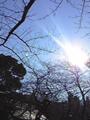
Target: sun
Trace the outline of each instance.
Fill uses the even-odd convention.
[[[82,48],[82,44],[78,43],[73,43],[69,41],[71,40],[64,39],[63,41],[56,37],[51,34],[50,35],[52,39],[52,41],[53,39],[55,43],[60,47],[60,51],[63,51],[62,53],[64,54],[62,55],[58,55],[60,56],[56,59],[59,59],[60,61],[60,59],[65,61],[69,63],[69,64],[74,66],[77,67],[78,67],[84,70],[86,67],[87,69],[87,64],[89,57],[87,53],[84,48],[83,46]]]
[[[86,63],[88,59],[88,57],[85,51],[84,52],[84,48],[83,50],[80,45],[70,44],[71,43],[66,43],[65,45],[64,43],[63,51],[64,49],[64,53],[66,57],[66,58],[71,65],[74,65],[80,68],[84,68]]]

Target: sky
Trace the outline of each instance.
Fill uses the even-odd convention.
[[[89,39],[83,36],[88,32],[87,28],[86,30],[84,29],[80,29],[79,31],[79,25],[75,24],[78,23],[79,19],[75,17],[79,15],[80,15],[80,11],[74,8],[69,4],[68,4],[65,2],[62,4],[60,8],[56,11],[54,15],[53,14],[45,18],[42,18],[49,13],[47,12],[50,12],[50,10],[55,8],[55,5],[50,4],[50,1],[48,0],[45,1],[45,3],[41,0],[39,0],[34,7],[33,13],[35,14],[35,19],[34,17],[32,18],[36,20],[34,23],[35,26],[36,24],[36,29],[40,30],[47,34],[48,33],[53,34],[54,37],[59,37],[61,41],[62,40],[64,39],[69,41],[72,42],[79,42],[81,43],[82,41],[82,46],[83,44],[85,48],[85,43],[87,48],[89,47],[88,45]],[[82,20],[83,24],[84,24],[85,20]],[[73,0],[73,1],[75,5],[75,0]],[[37,19],[41,18],[41,20],[37,20]],[[52,39],[51,43],[53,41]],[[86,19],[85,17],[84,19]],[[76,4],[77,6],[77,3]]]
[[[85,37],[85,34],[89,32],[89,30],[87,29],[79,29],[79,25],[77,23],[79,22],[79,18],[76,16],[79,16],[81,11],[79,10],[80,6],[76,6],[79,5],[81,2],[81,0],[75,1],[77,0],[72,0],[72,3],[74,3],[74,5],[73,7],[65,1],[64,1],[54,14],[47,16],[49,17],[44,17],[47,15],[54,9],[55,9],[56,4],[52,2],[49,0],[37,0],[35,4],[33,6],[29,14],[31,16],[25,22],[24,24],[20,26],[21,27],[17,29],[17,33],[23,37],[24,39],[28,39],[40,36],[47,35],[49,36],[44,38],[32,41],[29,42],[30,45],[32,45],[49,50],[54,51],[56,51],[56,55],[51,55],[47,52],[42,52],[42,54],[38,53],[42,59],[47,60],[47,59],[50,60],[56,59],[54,58],[60,55],[57,54],[62,54],[63,49],[61,45],[55,40],[58,40],[59,42],[59,43],[63,44],[66,42],[68,42],[72,44],[80,44],[83,49],[88,53],[90,53],[89,43],[90,43],[89,37]],[[26,53],[21,52],[21,50],[26,51],[26,50],[25,46],[19,43],[17,39],[14,36],[13,38],[14,42],[12,42],[12,38],[11,37],[9,42],[7,42],[8,47],[10,44],[10,47],[15,47],[16,50],[18,54],[22,55],[20,56],[26,55],[26,56],[28,60],[28,49]],[[17,5],[19,7],[15,8],[12,4],[12,0],[9,0],[7,4],[6,4],[8,8],[17,9],[19,8],[22,9],[22,5],[20,0],[19,2],[18,0]],[[86,16],[84,14],[83,16],[83,20],[82,22],[84,26],[86,24],[88,28],[88,26],[86,23],[86,21],[88,21]],[[30,60],[33,59],[32,54],[30,57]],[[34,65],[36,60],[37,59],[31,61],[33,61],[33,63]],[[34,52],[37,52],[35,49]],[[17,43],[17,41],[18,42],[18,46]],[[52,59],[49,58],[53,57],[52,58]],[[37,62],[36,63],[37,65]]]
[[[38,30],[41,30],[44,34],[48,34],[50,37],[45,43],[46,46],[50,48],[57,49],[57,54],[59,50],[62,54],[62,46],[58,45],[54,38],[57,38],[60,42],[61,43],[66,42],[70,42],[72,44],[80,44],[80,46],[84,49],[87,54],[90,54],[90,48],[89,44],[90,42],[89,37],[85,36],[89,31],[89,29],[85,28],[87,29],[81,28],[83,29],[79,29],[79,24],[77,24],[79,21],[80,19],[81,18],[76,16],[80,16],[81,12],[81,10],[79,10],[80,6],[78,6],[78,10],[77,8],[75,8],[66,2],[63,3],[57,11],[53,14],[45,18],[42,18],[49,13],[51,12],[49,11],[55,8],[55,4],[50,4],[52,3],[48,0],[47,0],[44,2],[41,0],[37,2],[36,1],[36,6],[34,6],[33,14],[34,13],[35,13],[35,17],[32,18],[36,20],[34,23],[34,24]],[[89,27],[86,21],[89,21],[88,16],[85,15],[85,13],[83,13],[82,24],[83,27],[87,26],[88,27]],[[81,1],[72,0],[72,4],[73,2],[76,7],[80,4]],[[40,44],[44,45],[42,41]]]
[[[25,45],[26,44],[21,43],[15,36],[11,36],[7,43],[5,44],[8,46],[16,52],[26,63],[28,65],[36,69],[41,68],[42,64],[41,63],[38,59],[33,53],[36,53],[41,60],[47,62],[56,62],[56,59],[59,64],[59,60],[63,57],[63,53],[65,50],[70,61],[73,60],[73,62],[78,62],[79,65],[82,65],[82,63],[86,58],[84,59],[83,60],[83,56],[87,56],[85,54],[80,51],[82,50],[78,48],[78,46],[79,44],[81,47],[83,51],[84,49],[85,53],[90,54],[90,45],[89,47],[90,42],[89,37],[85,36],[85,34],[89,32],[89,29],[79,29],[79,24],[76,23],[78,23],[80,18],[78,17],[80,14],[80,9],[77,8],[77,9],[73,7],[65,1],[55,12],[55,13],[46,17],[45,16],[49,14],[55,7],[56,5],[49,0],[37,0],[35,4],[33,6],[31,10],[28,15],[29,15],[28,19],[15,31],[21,37],[25,40],[29,40],[28,45],[30,45],[32,50],[32,52],[29,51]],[[6,6],[15,10],[18,10],[18,8],[22,10],[22,7],[21,0],[17,0],[17,5],[18,7],[13,6],[13,5],[12,0],[8,0],[8,3],[6,3]],[[83,22],[82,20],[83,25],[89,27],[87,23],[88,23],[89,18],[84,13],[83,18]],[[13,53],[2,47],[1,49],[0,47],[0,53],[5,53],[11,55],[13,55]],[[79,5],[82,0],[72,0],[75,6]],[[29,76],[32,74],[27,74],[26,78],[23,80],[27,80],[31,78],[33,76]],[[34,49],[33,47],[44,49],[45,50]],[[18,18],[21,16],[15,16],[12,14],[10,14],[14,17]],[[66,43],[71,43],[67,45],[70,47],[67,47]],[[7,21],[8,20],[3,21],[6,22],[8,25]],[[75,48],[74,49],[74,45],[77,45]],[[18,57],[14,55],[18,60]],[[76,58],[80,56],[80,59]],[[9,24],[12,26],[13,26],[13,24]],[[14,0],[13,0],[14,3],[16,1]],[[45,36],[43,39],[42,36]],[[6,30],[5,35],[7,32]],[[6,27],[5,25],[5,27],[4,30]]]

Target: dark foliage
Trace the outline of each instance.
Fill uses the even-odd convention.
[[[15,107],[15,102],[18,100],[15,94],[17,92],[15,92],[16,90],[21,88],[21,84],[20,79],[21,81],[26,73],[26,71],[22,64],[18,63],[18,61],[14,58],[10,56],[6,56],[2,54],[0,56],[0,120],[2,117],[2,120],[9,120],[12,113],[16,106]]]
[[[47,120],[89,120],[90,118],[90,101],[88,97],[87,96],[86,103],[86,109],[84,115],[82,115],[83,106],[81,102],[77,96],[73,96],[72,94],[68,97],[68,101],[59,102],[55,102],[47,100],[44,99],[42,102],[37,100],[38,99],[34,96],[33,95],[35,94],[29,95],[25,95],[18,93],[16,93],[15,92],[5,95],[1,95],[0,93],[0,119],[2,116],[3,120],[25,120],[26,118],[22,115],[26,114],[27,110],[31,115],[31,112],[34,112],[34,110],[38,110],[38,112],[36,114],[35,120],[40,120],[43,114],[45,116]],[[33,119],[29,118],[27,119],[32,120]],[[84,118],[81,117],[84,116]]]
[[[20,89],[21,85],[20,80],[22,80],[24,75],[26,74],[26,71],[22,64],[19,64],[17,60],[16,59],[11,57],[12,56],[6,56],[2,54],[0,56],[0,90],[3,91],[10,91],[18,89]]]

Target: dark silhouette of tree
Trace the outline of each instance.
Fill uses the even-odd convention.
[[[1,54],[0,57],[0,119],[2,118],[4,120],[9,120],[11,115],[15,109],[16,108],[15,104],[16,98],[17,100],[15,93],[17,89],[18,91],[21,87],[21,84],[20,79],[21,81],[26,73],[26,71],[22,63],[18,63],[18,62],[19,61],[14,58],[10,56],[8,56]]]
[[[32,82],[30,80],[30,83],[28,82],[29,87],[32,87],[32,83],[35,86],[29,91],[26,87],[28,86],[25,86],[26,92],[25,90],[25,94],[23,90],[19,91],[22,93],[18,93],[15,91],[20,89],[22,85],[20,82],[23,78],[26,73],[26,71],[22,64],[20,63],[14,58],[10,56],[2,55],[1,53],[0,58],[0,79],[1,77],[0,84],[0,118],[3,118],[3,120],[24,120],[26,119],[25,115],[26,115],[28,111],[28,115],[30,115],[29,120],[32,120],[32,116],[31,116],[34,111],[37,110],[35,117],[35,120],[40,120],[42,117],[42,115],[45,116],[45,119],[50,120],[83,120],[88,120],[90,117],[90,99],[87,93],[88,92],[89,94],[89,86],[88,89],[84,88],[84,83],[82,87],[80,79],[78,81],[80,85],[80,87],[81,88],[78,87],[76,79],[80,74],[79,74],[75,77],[74,75],[76,71],[72,71],[72,74],[68,74],[71,73],[70,69],[66,69],[64,65],[65,70],[64,72],[62,68],[62,67],[57,66],[47,68],[47,71],[40,72],[40,70],[33,73],[35,76]],[[84,106],[80,88],[87,96],[86,98],[84,95],[85,103],[85,108],[84,117],[82,117],[82,112],[84,108]],[[17,77],[18,83],[19,81],[20,87],[15,81]],[[79,90],[75,93],[72,89]],[[62,97],[62,93],[63,94],[65,98],[63,101]],[[74,80],[72,83],[70,79]],[[63,72],[63,74],[59,74],[62,73]],[[71,78],[75,78],[75,79],[73,79]]]
[[[81,70],[75,68],[72,69],[68,67],[64,66],[63,67],[58,65],[58,66],[51,67],[49,70],[49,74],[44,76],[43,79],[38,79],[38,83],[39,83],[37,86],[36,92],[40,93],[36,95],[40,95],[41,94],[40,100],[43,100],[45,93],[45,92],[49,94],[47,95],[52,95],[47,97],[50,103],[47,106],[43,104],[43,101],[41,103],[39,100],[38,104],[39,108],[38,106],[37,108],[39,111],[36,117],[36,119],[40,119],[40,118],[42,114],[46,116],[47,119],[52,120],[56,119],[58,120],[62,119],[63,120],[87,120],[89,115],[89,109],[86,104],[86,96],[88,92],[89,94],[90,88],[88,85],[88,82],[84,81],[85,78],[87,80],[84,75],[87,72],[85,71],[84,73],[80,71]],[[62,93],[64,96],[66,100],[67,98],[67,101],[63,102],[59,102],[62,101]],[[58,101],[55,101],[55,96],[56,98],[58,94]],[[42,103],[43,107],[40,106]],[[43,87],[40,86],[44,85],[43,86]],[[44,92],[41,91],[45,90],[44,91]],[[67,95],[67,96],[64,95],[68,94]],[[51,98],[52,96],[52,100]],[[88,112],[88,116],[87,114]],[[37,84],[37,81],[36,82]],[[40,89],[41,88],[43,89]],[[60,113],[62,114],[59,114]]]
[[[20,65],[17,60],[14,58],[10,56],[6,56],[2,54],[0,56],[0,91],[11,91],[16,90],[21,88],[21,86],[20,79],[21,81],[26,73],[26,71],[21,62]]]

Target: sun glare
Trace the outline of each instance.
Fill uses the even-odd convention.
[[[64,53],[64,59],[70,63],[68,64],[74,65],[72,66],[76,66],[82,69],[85,68],[86,68],[86,64],[88,59],[88,56],[84,49],[78,44],[73,43],[73,44],[68,41],[67,42],[65,41],[61,42],[63,41],[61,41],[57,38],[51,35],[52,39],[57,43],[55,44],[58,44]]]
[[[63,50],[64,48],[64,51],[65,55],[69,62],[70,63],[73,65],[77,66],[81,68],[85,67],[85,65],[88,59],[88,57],[84,50],[78,45],[74,45],[67,43],[66,45],[65,43]]]

